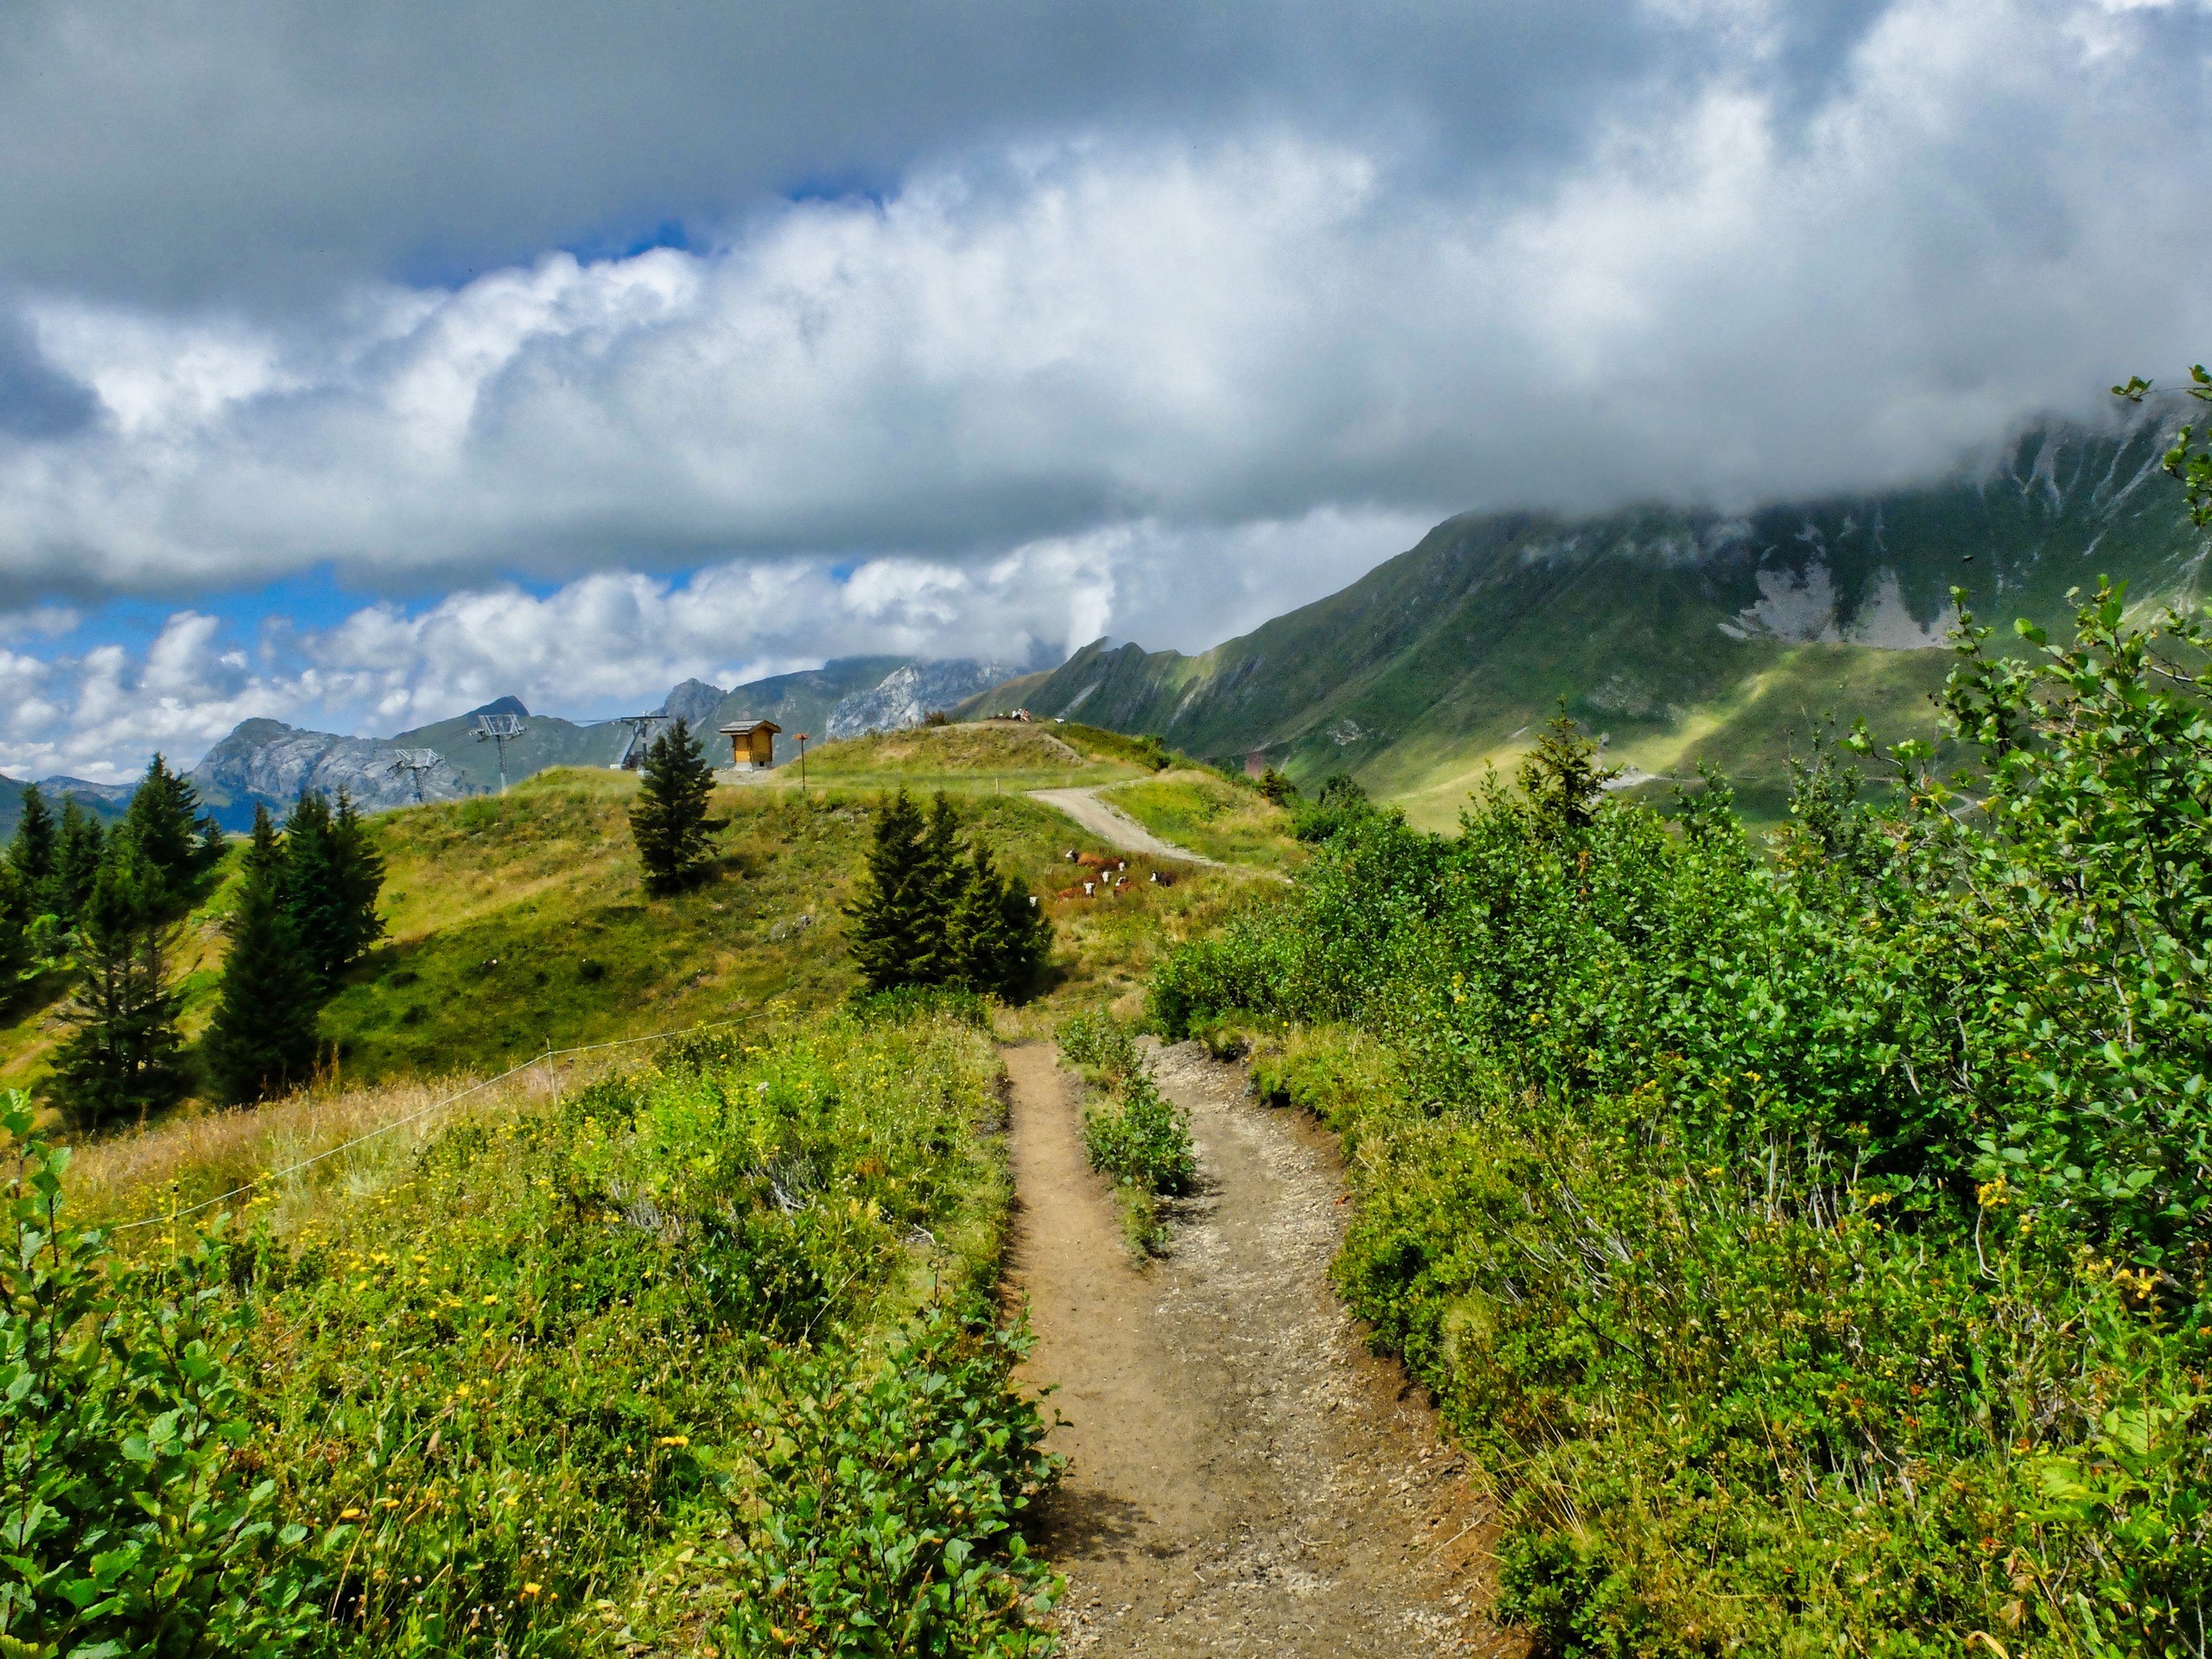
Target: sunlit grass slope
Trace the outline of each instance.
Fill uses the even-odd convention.
[[[1021,728],[949,728],[872,740],[861,777],[748,785],[718,790],[714,811],[728,822],[706,880],[668,899],[646,899],[626,817],[639,785],[632,775],[596,769],[550,770],[499,797],[400,810],[371,820],[388,869],[383,906],[390,936],[350,973],[322,1017],[342,1084],[493,1072],[542,1051],[672,1029],[746,1011],[778,995],[800,1008],[839,1000],[853,988],[842,915],[866,850],[872,809],[890,785],[953,794],[972,833],[1041,894],[1062,936],[1044,991],[1049,1002],[1127,991],[1161,937],[1181,936],[1185,916],[1226,902],[1244,883],[1236,875],[1188,876],[1173,890],[1141,881],[1115,899],[1054,896],[1071,886],[1065,853],[1095,846],[1060,814],[1024,796],[1036,783],[1115,781],[1149,774],[1128,739],[1075,728],[1075,741]],[[60,1037],[69,976],[58,973],[19,991],[0,1016],[0,1085],[35,1085]],[[232,883],[226,874],[180,929],[186,1034],[195,1037],[212,1013]],[[1032,768],[1065,748],[1082,764],[1054,773]]]
[[[1118,734],[1067,727],[958,723],[845,739],[810,750],[804,772],[807,785],[866,788],[945,789],[948,792],[1017,793],[1027,789],[1094,785],[1133,777],[1150,769],[1136,760],[1135,747]],[[799,786],[802,769],[788,761],[766,780],[768,786],[787,789]]]
[[[1150,779],[1112,787],[1103,797],[1161,838],[1204,855],[1256,869],[1293,868],[1303,860],[1304,849],[1289,834],[1291,813],[1268,801],[1254,789],[1234,783],[1213,772],[1177,767]]]

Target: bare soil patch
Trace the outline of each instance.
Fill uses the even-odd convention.
[[[1208,1191],[1181,1208],[1168,1257],[1141,1269],[1124,1250],[1109,1195],[1082,1156],[1079,1084],[1042,1045],[1006,1050],[1013,1085],[1012,1143],[1020,1199],[1012,1275],[1038,1337],[1027,1381],[1057,1387],[1054,1447],[1071,1459],[1065,1479],[1039,1509],[1034,1540],[1069,1577],[1059,1621],[1071,1652],[1126,1656],[1410,1656],[1515,1651],[1480,1616],[1491,1529],[1459,1454],[1439,1439],[1432,1410],[1397,1366],[1370,1356],[1325,1279],[1344,1226],[1343,1187],[1332,1138],[1306,1121],[1249,1100],[1242,1071],[1185,1045],[1154,1055],[1155,1080],[1190,1113]]]

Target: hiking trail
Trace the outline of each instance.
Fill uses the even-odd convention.
[[[1071,1460],[1062,1484],[1039,1503],[1028,1532],[1069,1581],[1057,1620],[1071,1654],[1153,1656],[1415,1656],[1518,1651],[1472,1609],[1492,1541],[1488,1510],[1470,1488],[1464,1457],[1441,1440],[1427,1400],[1395,1364],[1369,1354],[1325,1277],[1348,1215],[1332,1139],[1305,1118],[1248,1099],[1243,1071],[1188,1044],[1152,1052],[1154,1081],[1190,1115],[1205,1191],[1178,1205],[1168,1255],[1141,1269],[1127,1254],[1109,1190],[1085,1162],[1081,1139],[1082,1084],[1042,1044],[1005,1050],[1012,1086],[1011,1142],[1019,1197],[1012,1267],[1014,1294],[1027,1296],[1037,1345],[1023,1370],[1028,1387],[1058,1386],[1046,1405],[1065,1419],[1049,1443]]]

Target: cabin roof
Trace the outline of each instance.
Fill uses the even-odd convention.
[[[721,734],[730,736],[747,736],[757,730],[765,730],[772,734],[779,733],[784,728],[772,721],[761,719],[734,721],[722,725],[718,729]]]

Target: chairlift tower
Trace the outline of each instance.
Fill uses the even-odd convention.
[[[416,804],[423,804],[423,773],[435,770],[443,759],[435,749],[406,749],[398,752],[389,768],[391,772],[405,772],[410,774]]]
[[[656,723],[668,721],[674,717],[663,712],[639,715],[618,717],[619,722],[629,728],[629,735],[616,766],[618,770],[637,770],[641,765]]]
[[[508,783],[505,764],[505,744],[523,735],[525,729],[521,718],[511,713],[480,715],[474,735],[478,741],[493,741],[497,748],[501,796],[507,792]]]

